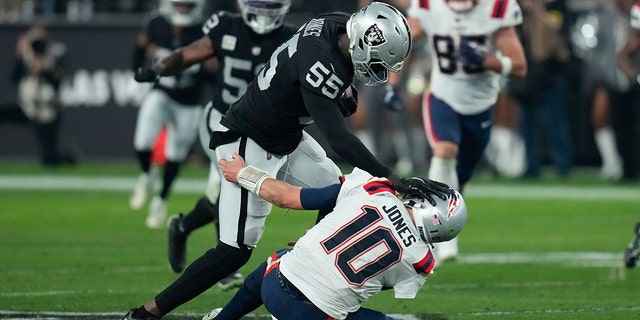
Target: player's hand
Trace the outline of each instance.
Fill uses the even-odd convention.
[[[232,153],[232,160],[223,159],[225,158],[219,160],[219,165],[222,173],[225,179],[230,182],[234,183],[238,183],[238,177],[240,170],[247,166],[244,160],[241,156],[236,153]]]
[[[383,98],[383,102],[386,108],[391,111],[396,112],[401,112],[404,108],[404,103],[399,93],[395,86],[388,84],[385,88],[385,93]]]
[[[466,39],[462,39],[460,45],[460,55],[464,63],[482,66],[487,54],[486,50],[482,50],[474,43],[472,43]]]
[[[339,102],[341,112],[344,117],[348,117],[356,112],[358,104],[358,92],[354,85],[350,85],[340,97],[340,104]]]
[[[425,179],[418,177],[413,177],[411,178],[402,178],[398,185],[394,185],[396,191],[404,195],[418,195],[426,199],[431,205],[436,206],[436,203],[433,197],[437,197],[445,201],[450,192],[448,184],[429,179]]]
[[[159,80],[160,76],[152,69],[148,67],[140,67],[135,71],[134,78],[137,82],[155,82]]]

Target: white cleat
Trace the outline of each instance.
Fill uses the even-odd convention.
[[[148,215],[146,219],[146,226],[151,229],[157,229],[162,228],[165,224],[167,212],[167,206],[165,201],[159,196],[155,196],[152,200],[150,206]]]
[[[211,311],[203,316],[202,320],[211,320],[215,319],[216,316],[221,312],[222,308],[216,308]]]
[[[133,210],[139,210],[145,204],[148,195],[152,187],[153,179],[151,175],[143,172],[139,175],[129,202],[130,206]]]

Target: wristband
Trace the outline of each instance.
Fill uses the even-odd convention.
[[[260,188],[262,183],[269,177],[267,172],[264,171],[252,166],[247,166],[239,171],[238,177],[238,181],[239,185],[248,190],[254,193],[259,195]]]
[[[501,56],[497,59],[501,62],[501,69],[500,73],[504,76],[508,76],[511,72],[512,68],[512,59],[507,56]]]

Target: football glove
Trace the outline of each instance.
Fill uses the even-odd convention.
[[[395,86],[387,84],[385,88],[385,91],[383,99],[384,106],[389,110],[395,112],[401,112],[404,108],[404,103],[402,99]]]
[[[450,192],[448,184],[429,179],[425,179],[418,177],[413,177],[411,178],[402,178],[398,184],[394,186],[397,192],[403,195],[409,196],[410,195],[418,195],[428,201],[431,205],[436,206],[436,203],[433,196],[437,197],[445,201]]]
[[[349,89],[345,90],[345,92],[341,95],[339,103],[340,111],[344,117],[348,117],[353,114],[357,111],[358,101],[358,91],[354,85],[350,85],[351,94],[348,93]]]
[[[460,55],[464,63],[482,66],[487,54],[487,52],[481,49],[475,45],[472,45],[470,41],[463,38],[460,43]]]
[[[158,81],[160,77],[157,72],[152,69],[149,67],[140,67],[135,71],[134,78],[137,82],[154,82]]]

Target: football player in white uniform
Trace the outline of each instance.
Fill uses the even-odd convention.
[[[436,263],[430,249],[430,244],[451,239],[461,231],[466,221],[467,209],[462,196],[455,190],[450,188],[446,199],[435,198],[435,205],[430,204],[417,189],[407,194],[397,194],[388,179],[375,177],[355,167],[352,173],[342,177],[341,183],[322,188],[299,188],[269,177],[265,171],[247,165],[241,157],[234,153],[232,161],[221,159],[220,164],[224,177],[231,182],[238,183],[244,188],[281,207],[304,210],[330,207],[334,210],[298,240],[293,248],[276,252],[247,277],[243,286],[224,308],[214,310],[203,318],[223,320],[238,319],[263,304],[271,314],[280,320],[297,319],[392,319],[381,312],[361,307],[364,302],[382,290],[394,288],[396,298],[414,298]]]
[[[636,56],[640,51],[640,1],[631,7],[630,14],[630,23],[632,29],[629,34],[625,45],[618,55],[618,65],[628,78],[630,83],[633,85],[636,95],[634,101],[630,101],[628,120],[636,123],[631,125],[632,130],[636,130],[631,133],[632,137],[631,140],[637,142],[640,137],[640,125],[637,124],[640,119],[640,111],[638,95],[640,80],[640,76],[638,70]],[[630,268],[634,267],[640,258],[640,220],[634,227],[634,236],[628,246],[624,253],[624,261],[626,266]],[[631,147],[630,150],[638,149]],[[628,165],[625,161],[625,167]],[[630,171],[626,167],[626,171]]]
[[[407,13],[414,39],[427,34],[429,47],[433,61],[433,68],[431,74],[430,91],[423,97],[423,119],[425,132],[432,150],[432,156],[428,173],[430,179],[443,182],[462,192],[474,169],[481,159],[489,140],[492,121],[492,109],[501,88],[501,78],[510,76],[523,77],[526,73],[526,61],[523,49],[514,27],[522,23],[522,13],[516,0],[412,0]],[[435,253],[441,261],[456,257],[458,253],[457,238],[436,246]]]
[[[145,203],[153,183],[153,171],[151,167],[151,157],[153,144],[163,128],[167,128],[166,155],[167,159],[163,174],[162,187],[159,194],[153,197],[146,220],[147,228],[159,228],[165,225],[167,208],[166,201],[172,185],[198,134],[197,127],[202,111],[201,99],[204,83],[198,79],[200,75],[200,63],[172,77],[160,78],[146,97],[139,109],[134,136],[134,148],[142,171],[139,176],[130,199],[131,209],[140,209]],[[204,5],[204,0],[163,0],[159,9],[160,14],[149,21],[144,31],[138,36],[134,66],[134,70],[144,63],[145,57],[153,61],[168,55],[173,49],[186,45],[202,37],[201,22],[201,15]]]

